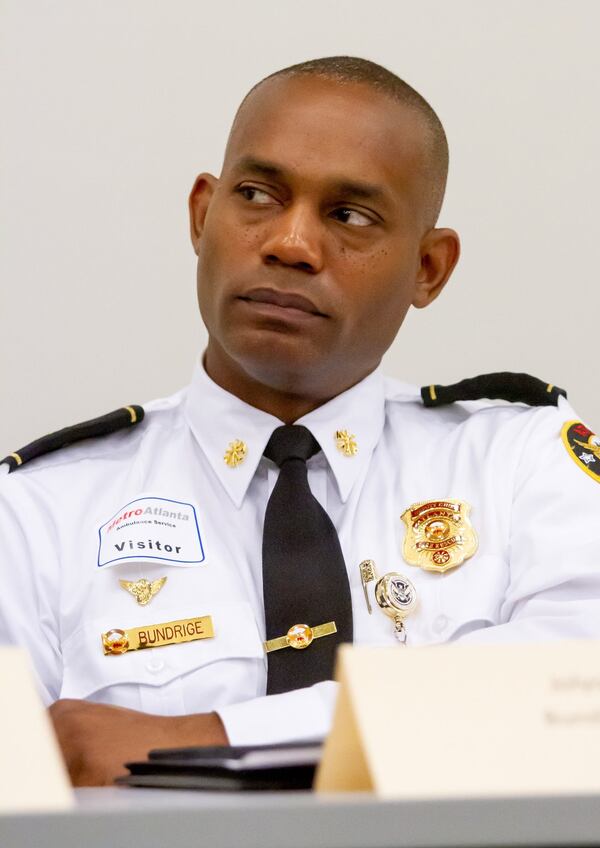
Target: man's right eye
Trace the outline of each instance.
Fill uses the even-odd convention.
[[[252,203],[262,205],[266,205],[274,202],[274,198],[270,194],[263,190],[252,186],[240,186],[237,190],[245,199]]]

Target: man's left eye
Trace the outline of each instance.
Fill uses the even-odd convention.
[[[372,225],[373,221],[369,216],[354,209],[342,207],[336,209],[330,214],[343,223],[359,227],[366,227]]]

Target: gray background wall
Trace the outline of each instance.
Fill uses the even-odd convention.
[[[218,173],[224,141],[236,106],[250,85],[276,68],[321,54],[351,53],[379,60],[425,94],[445,122],[452,150],[451,175],[440,224],[456,227],[463,238],[463,256],[449,289],[429,310],[411,313],[387,359],[387,371],[413,383],[447,382],[491,370],[525,370],[568,388],[573,404],[592,427],[600,428],[600,394],[596,374],[600,297],[596,266],[600,229],[596,203],[600,187],[600,52],[597,44],[600,4],[597,0],[451,0],[344,0],[267,1],[119,0],[5,0],[0,7],[1,70],[0,201],[0,455],[45,432],[129,403],[167,394],[184,384],[205,339],[195,304],[194,257],[188,242],[186,199],[196,173],[207,168]]]

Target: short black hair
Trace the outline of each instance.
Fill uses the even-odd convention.
[[[244,99],[243,104],[257,88],[267,81],[279,77],[317,76],[342,83],[363,83],[384,94],[418,113],[422,120],[427,133],[428,145],[428,179],[429,183],[426,213],[429,225],[433,226],[438,218],[444,195],[447,179],[449,156],[447,139],[442,123],[434,110],[424,97],[398,76],[384,67],[374,62],[363,58],[350,56],[333,56],[314,59],[295,64],[272,73],[253,86]]]

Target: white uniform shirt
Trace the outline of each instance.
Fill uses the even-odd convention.
[[[330,725],[336,685],[329,681],[289,693],[267,697],[261,551],[264,511],[279,470],[261,455],[279,420],[252,407],[216,386],[198,365],[188,389],[146,406],[146,419],[136,427],[49,454],[0,479],[0,641],[25,645],[30,651],[46,702],[61,698],[81,698],[162,715],[219,711],[232,744],[257,744],[323,737]],[[323,451],[308,462],[310,488],[336,525],[350,578],[356,643],[379,645],[395,644],[392,622],[376,607],[367,612],[358,566],[363,559],[374,559],[380,575],[393,570],[410,578],[417,590],[420,607],[406,622],[409,646],[452,641],[500,642],[600,636],[600,487],[571,460],[559,437],[563,422],[577,417],[562,397],[557,408],[472,402],[425,409],[416,388],[385,378],[379,371],[300,420],[317,438]],[[403,561],[401,513],[415,502],[453,498],[468,502],[480,546],[473,557],[446,574],[426,572]],[[215,638],[111,656],[102,652],[102,632],[212,615]],[[148,605],[140,606],[118,581],[165,577],[168,581]],[[239,438],[247,444],[247,457],[237,468],[228,467],[223,458],[228,444]],[[347,457],[336,448],[335,433],[342,428],[356,436],[358,455]]]

